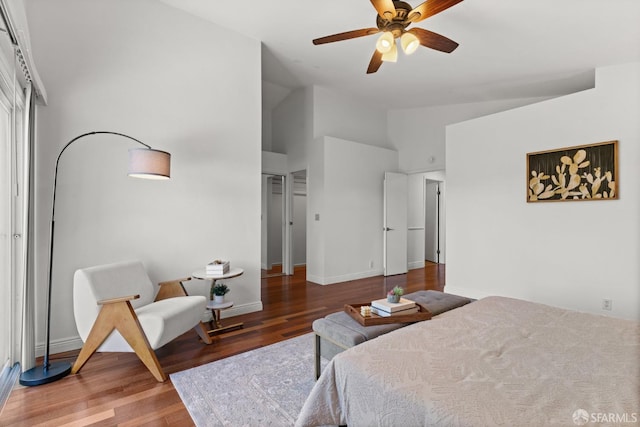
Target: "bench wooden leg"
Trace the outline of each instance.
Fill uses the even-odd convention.
[[[321,372],[321,361],[320,336],[316,334],[315,337],[315,368],[316,380],[318,380],[320,376]]]

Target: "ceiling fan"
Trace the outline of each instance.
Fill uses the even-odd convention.
[[[463,0],[427,0],[415,8],[403,1],[395,0],[370,0],[377,12],[376,22],[377,28],[368,28],[344,32],[319,38],[313,40],[313,44],[317,45],[382,33],[376,44],[376,48],[367,69],[367,74],[374,73],[379,69],[383,61],[390,62],[396,62],[397,58],[396,38],[400,38],[401,47],[406,54],[412,54],[420,45],[446,53],[450,53],[458,47],[458,43],[439,34],[417,27],[406,30],[411,23],[415,23],[437,14],[457,4]]]

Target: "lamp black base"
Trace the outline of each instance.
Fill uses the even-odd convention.
[[[71,371],[72,365],[67,362],[50,363],[48,369],[46,369],[42,366],[37,366],[22,373],[19,380],[19,384],[26,386],[35,386],[45,384],[56,381],[68,375]]]

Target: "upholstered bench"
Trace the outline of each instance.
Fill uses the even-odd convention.
[[[320,364],[321,356],[329,360],[338,353],[361,343],[405,326],[410,323],[392,323],[365,327],[349,316],[345,311],[330,314],[323,318],[315,320],[311,326],[315,334],[315,359],[316,379],[320,374]],[[424,306],[435,316],[447,311],[464,305],[473,301],[472,299],[456,295],[430,290],[422,290],[402,296]]]

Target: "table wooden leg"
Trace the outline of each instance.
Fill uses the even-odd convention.
[[[220,311],[222,310],[216,309],[211,309],[212,315],[212,321],[213,329],[209,330],[207,334],[212,334],[232,329],[241,328],[243,327],[243,322],[241,322],[229,325],[223,325],[221,321],[221,316]]]

